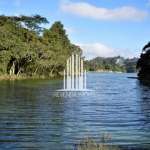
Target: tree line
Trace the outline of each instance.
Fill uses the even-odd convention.
[[[97,57],[89,61],[88,60],[88,65],[89,71],[106,71],[119,72],[123,72],[132,73],[137,71],[136,68],[136,63],[138,59],[139,58],[128,59],[124,59],[120,56],[115,56],[117,57],[111,57],[107,58],[101,57]],[[123,64],[117,63],[116,63],[118,59],[123,59]]]
[[[61,75],[66,66],[66,61],[72,53],[78,54],[82,58],[82,51],[80,47],[76,45],[71,43],[67,35],[63,25],[60,21],[56,21],[48,30],[42,27],[43,24],[47,24],[49,23],[47,19],[39,15],[36,14],[32,16],[26,16],[22,15],[20,16],[10,16],[0,15],[0,75],[13,75],[30,76],[28,77],[37,76],[44,76]],[[150,81],[150,42],[143,47],[143,49],[139,59],[124,59],[124,65],[116,64],[117,59],[122,57],[119,56],[107,58],[97,57],[89,61],[85,61],[84,64],[86,70],[93,71],[103,70],[109,71],[130,72],[134,72],[138,71],[138,76],[141,81]]]
[[[80,47],[76,45],[71,43],[67,35],[63,25],[60,21],[56,21],[49,29],[45,29],[40,25],[49,23],[46,18],[36,14],[32,16],[7,16],[1,15],[0,18],[0,75],[5,75],[7,74],[12,75],[33,76],[49,76],[62,74],[63,71],[66,65],[66,61],[71,54],[75,53],[82,56],[82,51]]]

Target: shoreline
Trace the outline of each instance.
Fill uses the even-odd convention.
[[[130,74],[130,72],[124,72],[114,71],[88,71],[88,73],[126,73]],[[136,72],[131,72],[132,73],[138,73]]]
[[[49,79],[55,77],[64,76],[62,74],[60,75],[56,75],[46,76],[40,75],[42,76],[30,76],[32,77],[28,76],[24,76],[10,75],[0,75],[0,81],[7,80],[17,80],[32,79]],[[115,72],[103,71],[99,72],[101,71],[97,72],[99,71],[89,71],[86,73],[118,73],[116,74],[120,73],[118,74],[122,73],[121,74],[126,72]]]
[[[7,80],[19,80],[32,79],[44,79],[56,77],[55,75],[47,77],[43,76],[35,77],[34,76],[32,77],[26,76],[28,77],[23,76],[19,76],[15,75],[11,76],[12,75],[1,75],[0,77],[0,81]]]

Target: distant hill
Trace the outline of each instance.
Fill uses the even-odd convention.
[[[123,72],[132,73],[136,72],[136,62],[137,62],[139,58],[133,57],[135,58],[129,59],[124,59],[124,58],[120,56],[115,56],[117,57],[110,57],[106,58],[102,57],[97,57],[89,61],[88,62],[88,70],[90,71],[107,72],[107,71],[112,72]]]

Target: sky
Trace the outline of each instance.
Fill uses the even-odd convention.
[[[55,21],[61,21],[71,42],[72,43],[80,46],[83,51],[83,55],[87,60],[97,57],[106,57],[121,56],[127,58],[139,57],[143,47],[150,41],[150,0],[0,0],[0,15],[4,14],[4,15],[8,16],[19,15],[25,15],[29,16],[32,15],[37,14],[41,15],[46,18],[50,23],[45,26],[46,28],[50,28]]]

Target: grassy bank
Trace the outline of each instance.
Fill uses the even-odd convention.
[[[1,75],[0,78],[0,80],[16,80],[27,79],[27,77],[19,76],[12,75],[14,76],[6,75]]]
[[[34,76],[30,77],[28,76],[24,76],[10,75],[1,75],[0,78],[0,80],[17,80],[30,79],[40,79],[51,78],[55,76],[44,77],[46,76]]]

